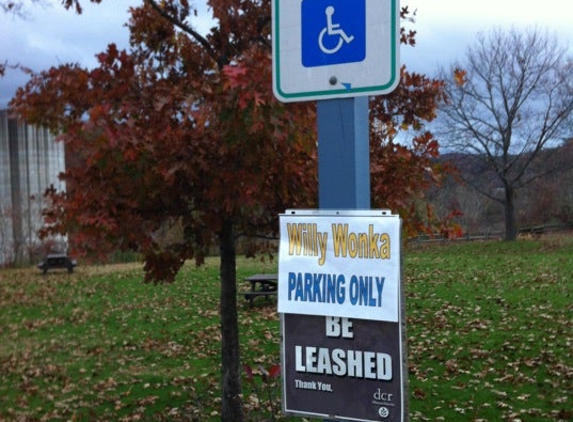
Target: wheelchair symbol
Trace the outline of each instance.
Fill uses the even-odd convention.
[[[354,40],[354,36],[350,35],[351,36],[347,35],[343,29],[340,29],[340,24],[334,24],[332,18],[335,12],[335,8],[332,6],[328,6],[325,10],[327,26],[323,28],[319,35],[318,40],[318,44],[321,51],[326,54],[334,54],[339,51],[342,46],[346,43],[348,44]],[[339,36],[338,41],[334,47],[328,48],[324,43],[324,39],[326,35],[331,36]]]
[[[302,0],[301,7],[301,61],[304,68],[360,62],[366,59],[366,0]]]

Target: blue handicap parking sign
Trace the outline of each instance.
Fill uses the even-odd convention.
[[[366,58],[366,0],[303,0],[301,6],[301,37],[302,63],[304,67],[313,67],[337,64],[360,62]]]

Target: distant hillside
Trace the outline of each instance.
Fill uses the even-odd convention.
[[[457,219],[465,232],[476,233],[490,233],[504,230],[504,214],[502,203],[504,196],[504,188],[499,179],[487,164],[484,156],[459,153],[448,153],[437,158],[441,163],[449,162],[457,169],[458,174],[449,177],[441,187],[433,190],[429,194],[429,201],[435,208],[438,215],[446,216],[456,209],[464,214]],[[569,140],[558,147],[544,150],[526,171],[524,184],[519,186],[516,198],[516,216],[518,228],[523,230],[530,227],[548,224],[573,223],[573,140]],[[521,171],[529,155],[525,153],[520,159],[523,163],[516,161],[515,171]]]

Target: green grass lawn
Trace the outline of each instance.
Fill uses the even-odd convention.
[[[220,402],[220,340],[218,316],[218,262],[210,259],[204,267],[185,266],[174,284],[157,286],[143,284],[140,265],[90,267],[78,266],[72,275],[56,270],[43,277],[37,269],[0,270],[0,421],[217,421]],[[418,421],[573,421],[573,299],[573,238],[550,238],[509,243],[458,243],[406,250],[404,259],[410,391],[410,420]],[[258,299],[253,309],[239,296],[243,362],[260,372],[259,366],[267,369],[279,362],[280,335],[275,300]],[[273,383],[269,392],[255,374],[256,388],[244,378],[244,400],[248,421],[271,420],[271,412],[278,413],[275,418],[294,422],[304,419],[280,416],[280,393]],[[252,260],[240,260],[239,279],[254,273],[276,271],[275,264]],[[248,289],[247,283],[240,282],[240,288]]]

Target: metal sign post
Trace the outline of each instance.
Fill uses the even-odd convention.
[[[368,97],[356,97],[352,98],[317,101],[319,195],[319,208],[324,209],[370,209],[369,135],[368,106]]]

